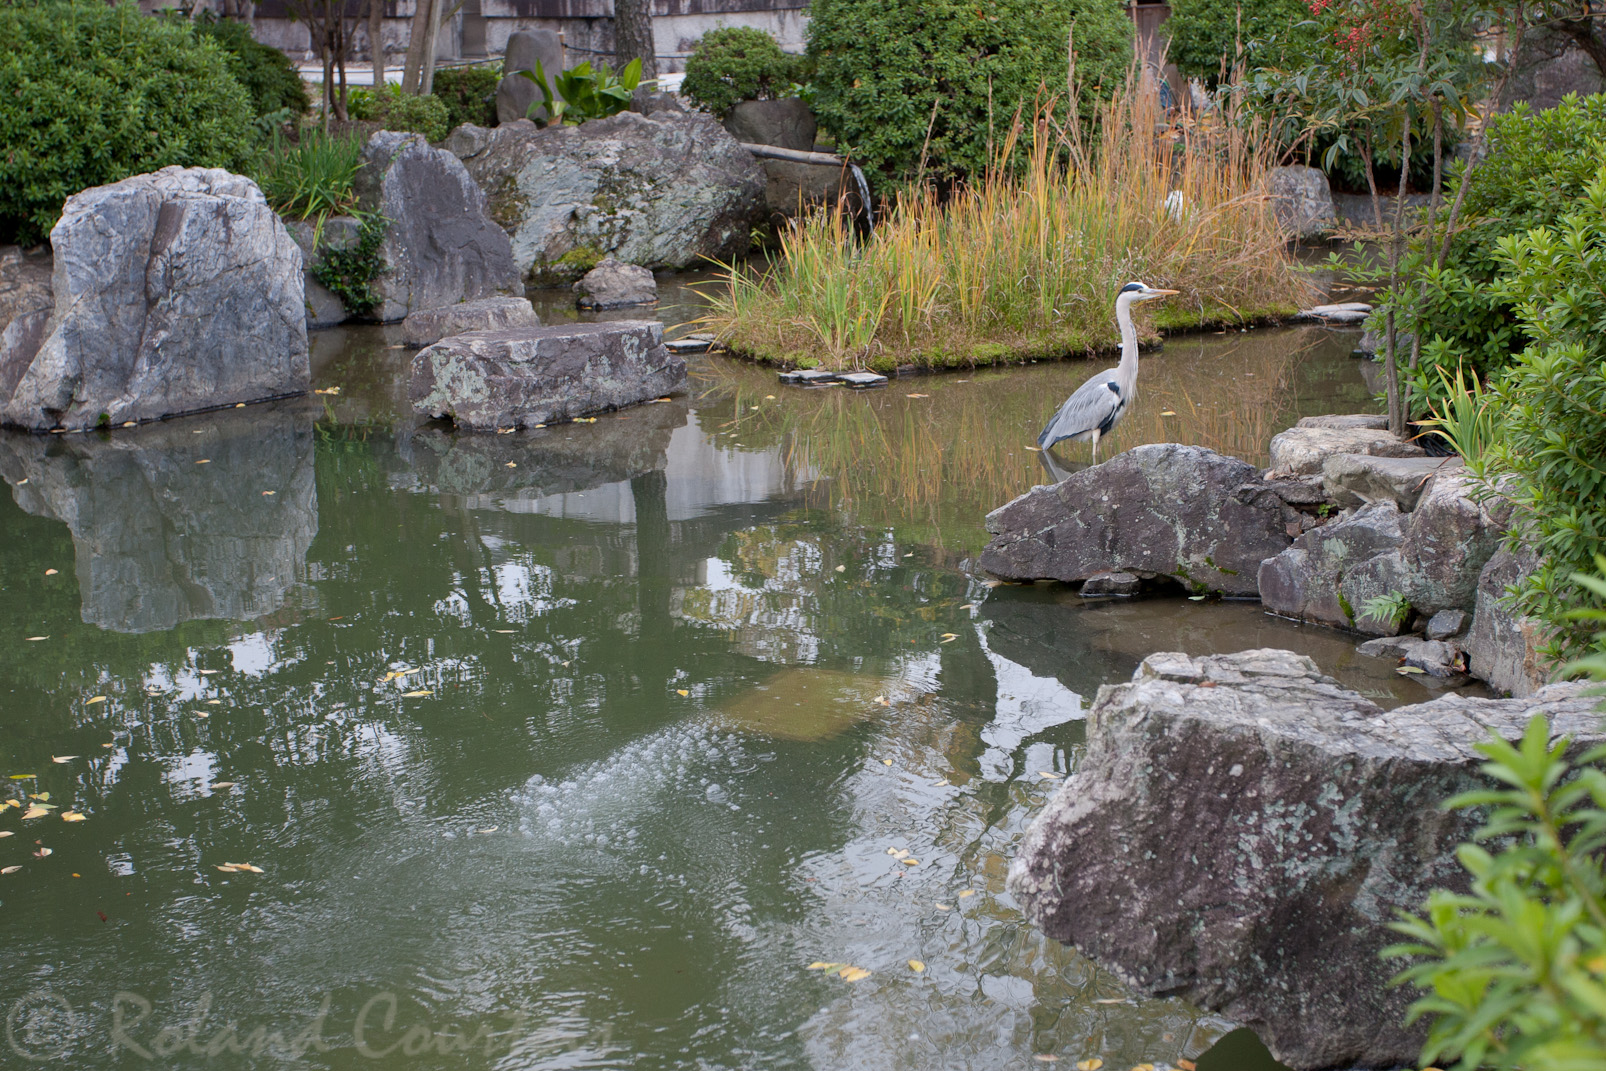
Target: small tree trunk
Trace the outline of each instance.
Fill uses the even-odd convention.
[[[1391,295],[1399,295],[1399,263],[1404,224],[1405,201],[1408,183],[1411,141],[1411,117],[1408,110],[1402,124],[1401,167],[1395,210],[1389,237],[1389,290]],[[1391,307],[1386,317],[1386,355],[1385,368],[1390,430],[1397,435],[1404,435],[1407,414],[1399,376],[1394,311]]]
[[[367,30],[373,70],[373,83],[376,92],[384,87],[385,79],[385,57],[383,37],[384,0],[369,0],[367,16]]]
[[[651,0],[615,0],[615,57],[619,70],[635,59],[641,59],[642,81],[657,79],[655,45],[652,27]]]
[[[419,95],[426,95],[432,92],[440,26],[455,8],[448,8],[449,0],[433,0],[431,7],[431,17],[427,25],[428,33],[420,70],[418,90]]]
[[[339,92],[336,107],[336,116],[344,122],[349,119],[347,108],[348,96],[346,61],[350,38],[347,22],[343,14],[332,12],[331,33],[334,39],[331,50],[334,54],[338,75]]]
[[[416,0],[415,14],[411,20],[408,49],[406,54],[402,86],[405,93],[415,94],[419,92],[422,76],[426,46],[431,44],[428,26],[435,17],[440,0]]]

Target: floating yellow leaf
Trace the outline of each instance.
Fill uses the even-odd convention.
[[[911,853],[906,849],[888,847],[887,854],[891,855],[896,859],[902,859],[908,857]]]
[[[26,637],[26,642],[36,642],[46,640],[50,637],[46,635],[41,635]]]
[[[893,766],[893,760],[889,759],[883,759],[882,761],[885,766]]]
[[[316,389],[312,392],[316,395],[338,395],[341,390],[341,386],[328,387],[330,388]],[[403,345],[394,345],[387,348],[398,349],[407,348]]]
[[[1195,1061],[1179,1058],[1176,1065],[1179,1071],[1196,1071],[1196,1066]],[[1437,1071],[1431,1068],[1429,1069],[1424,1069],[1424,1071]]]
[[[1078,1061],[1076,1065],[1077,1071],[1099,1071],[1103,1066],[1103,1061],[1099,1058],[1091,1058]]]
[[[77,755],[67,755],[63,756],[52,756],[52,762],[58,764],[64,764],[80,757]]]
[[[433,695],[433,690],[421,689],[402,693],[403,697],[411,698],[420,697],[424,697]]]
[[[965,890],[959,893],[959,898],[963,899],[964,898],[976,895],[976,890]]]
[[[25,780],[33,779],[37,776],[34,774],[13,774],[15,775],[9,775],[10,780]]]
[[[837,565],[834,571],[840,573],[845,572],[845,565]]]
[[[0,868],[0,875],[8,875],[17,872],[23,868],[19,865],[13,865]]]
[[[510,461],[505,464],[505,468],[506,467],[512,468],[517,467],[517,462]]]
[[[1047,1063],[1057,1062],[1058,1056],[1051,1054],[1034,1054],[1034,1060],[1038,1062]]]
[[[222,701],[217,699],[207,700],[206,703],[208,705],[221,705]]]
[[[209,712],[196,711],[195,715],[200,718],[205,719],[210,717]]]
[[[967,603],[959,606],[959,609],[964,610],[972,610],[977,608],[978,604],[974,603]]]
[[[98,695],[86,700],[85,705],[93,705],[106,702],[108,697],[104,695]]]
[[[1039,771],[1039,778],[1050,779],[1061,779],[1062,775],[1049,771]]]
[[[14,799],[9,799],[5,801],[5,806],[21,809],[22,805],[20,802]]]
[[[866,969],[854,966],[849,966],[842,969],[838,972],[840,978],[847,982],[854,982],[870,976],[872,972]]]
[[[951,905],[938,903],[934,905],[938,910],[946,912],[952,910]]]
[[[4,830],[0,832],[0,838],[4,838],[14,836],[14,831]]]
[[[38,858],[45,858],[53,854],[53,849],[46,847],[41,847],[32,854]]]
[[[920,860],[913,858],[904,858],[899,860],[900,863],[907,866],[914,866],[919,865]]]
[[[44,792],[30,794],[29,798],[42,801],[48,801],[51,797],[49,790]]]
[[[261,496],[272,496],[276,494],[276,492],[272,490],[265,490],[261,492]]]
[[[262,868],[253,865],[249,863],[237,863],[227,862],[219,867],[220,870],[226,867],[234,871],[256,873],[260,874],[264,872]]]
[[[512,634],[517,630],[507,629],[497,629],[493,631],[499,634]]]
[[[1169,410],[1163,410],[1160,415],[1163,417],[1172,417],[1177,415],[1175,411]]]
[[[28,808],[24,813],[22,817],[25,819],[31,819],[44,816],[49,813],[50,808],[36,804]]]
[[[224,865],[218,865],[214,868],[220,872],[231,873],[237,872],[237,868],[232,865],[226,864]]]
[[[930,396],[924,393],[908,393],[905,397],[914,398],[925,398]]]
[[[676,691],[679,696],[684,697],[689,697],[689,690],[685,689],[677,689]]]
[[[237,782],[229,781],[220,781],[211,784],[209,787],[213,790],[220,790],[234,787]]]
[[[917,973],[922,973],[925,969],[925,965],[921,960],[911,959],[908,962],[909,967]]]
[[[108,742],[106,743],[102,743],[100,746],[104,748],[112,748],[116,746],[115,742]]]
[[[61,814],[62,820],[66,822],[80,822],[85,820],[86,816],[81,813],[74,811],[66,811]]]
[[[222,671],[215,669],[203,669],[199,671],[201,675],[214,675]]]
[[[1123,998],[1105,998],[1095,1000],[1094,1003],[1104,1005],[1124,1004],[1127,1001]]]
[[[1155,1065],[1151,1063],[1141,1063],[1143,1064],[1134,1065],[1131,1069],[1131,1071],[1155,1071]]]
[[[45,571],[44,575],[47,576],[57,575],[58,570],[51,568]]]
[[[210,463],[210,458],[202,458],[204,459],[199,459],[195,462],[197,465],[201,465]]]
[[[890,706],[891,704],[890,700],[885,696],[876,696],[875,702],[883,706]]]
[[[1422,668],[1415,666],[1401,666],[1397,668],[1396,672],[1403,675],[1422,674],[1426,672]]]
[[[944,633],[941,638],[941,642],[944,643],[950,642],[958,638],[957,634],[949,633]]]
[[[837,969],[846,965],[839,963],[830,963],[822,961],[815,961],[809,965],[806,969],[811,970],[825,970],[829,971]]]

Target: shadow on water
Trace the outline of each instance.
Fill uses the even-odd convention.
[[[1385,703],[1429,694],[1354,658],[1350,638],[1271,619],[1254,607],[1169,600],[1087,603],[1059,587],[989,589],[962,567],[984,538],[980,515],[1041,478],[1028,444],[1061,395],[1091,369],[1080,363],[899,381],[872,395],[782,388],[766,370],[704,358],[688,395],[582,423],[495,437],[460,434],[407,417],[401,375],[411,357],[388,327],[320,332],[311,402],[173,421],[109,436],[0,437],[0,471],[13,492],[0,506],[0,687],[8,698],[0,796],[41,794],[88,817],[76,825],[0,807],[0,904],[0,1001],[27,1041],[86,1069],[148,1066],[140,1052],[171,1046],[163,1067],[334,1068],[397,1068],[692,1067],[1006,1068],[1041,1053],[1120,1066],[1198,1057],[1234,1025],[1176,1001],[1136,999],[1109,974],[1024,925],[1003,881],[1026,824],[1076,764],[1086,700],[1152,650],[1291,646]],[[1145,360],[1145,392],[1118,445],[1161,432],[1258,457],[1268,432],[1302,412],[1360,407],[1359,382],[1342,335],[1289,331],[1178,341]],[[853,984],[807,967],[818,960],[872,971]]]

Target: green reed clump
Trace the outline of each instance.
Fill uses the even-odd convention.
[[[1265,191],[1268,144],[1246,125],[1218,119],[1185,129],[1169,129],[1153,92],[1132,91],[1104,105],[1095,135],[1085,143],[1075,123],[1061,128],[1050,105],[1036,116],[1026,145],[1019,117],[986,177],[941,203],[932,189],[901,194],[871,238],[858,240],[844,211],[823,211],[796,222],[782,235],[779,256],[767,272],[728,270],[712,294],[709,322],[734,351],[765,361],[812,367],[970,366],[1094,352],[1117,345],[1113,299],[1120,285],[1134,278],[1181,291],[1156,317],[1165,328],[1244,322],[1289,313],[1307,293]]]
[[[356,176],[363,164],[361,139],[354,134],[331,136],[313,129],[303,130],[298,142],[292,145],[280,134],[276,134],[258,169],[257,181],[270,205],[286,219],[315,220],[320,234],[323,224],[330,216],[352,212],[357,203]]]

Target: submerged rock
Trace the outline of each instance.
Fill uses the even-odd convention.
[[[637,265],[626,264],[608,256],[572,287],[579,295],[577,302],[580,307],[604,309],[653,304],[658,300],[657,285],[651,270]]]
[[[389,221],[378,252],[384,267],[372,284],[381,301],[371,315],[382,322],[400,321],[411,312],[502,294],[521,296],[523,288],[506,233],[489,217],[484,193],[453,153],[432,148],[421,134],[379,131],[371,137],[364,151],[365,166],[359,173],[359,189],[364,207]]]
[[[403,323],[403,340],[406,345],[420,348],[454,335],[470,332],[541,326],[540,318],[530,301],[524,297],[504,297],[487,298],[418,311],[408,315]]]
[[[654,321],[620,321],[467,333],[447,338],[421,351],[413,359],[409,392],[415,412],[429,417],[447,417],[464,429],[490,430],[542,425],[650,401],[685,386],[686,362],[662,346],[662,325]]]
[[[1141,593],[1142,581],[1137,575],[1127,572],[1107,572],[1096,574],[1085,581],[1079,593],[1085,597],[1102,596],[1131,596]]]
[[[1253,597],[1257,594],[1256,577],[1261,562],[1289,546],[1283,501],[1267,488],[1254,466],[1204,448],[1174,444],[1140,446],[1101,464],[1073,474],[1060,484],[1037,487],[986,516],[991,539],[980,559],[981,568],[1002,578],[1083,581],[1100,572],[1124,571],[1147,577],[1168,577],[1196,591]]]
[[[1076,947],[1143,993],[1178,997],[1254,1028],[1277,1058],[1295,1069],[1414,1067],[1426,1025],[1402,1026],[1413,991],[1387,985],[1391,971],[1377,953],[1396,938],[1386,927],[1396,909],[1419,910],[1432,887],[1466,888],[1466,876],[1452,853],[1477,825],[1465,812],[1445,813],[1438,805],[1454,793],[1486,785],[1474,747],[1492,729],[1514,740],[1538,708],[1580,744],[1601,738],[1600,717],[1582,685],[1554,685],[1529,701],[1469,699],[1453,695],[1387,712],[1320,674],[1311,660],[1285,651],[1259,650],[1194,659],[1176,652],[1147,657],[1130,683],[1101,689],[1089,716],[1087,750],[1076,772],[1028,830],[1007,880],[1029,919],[1052,937]]]
[[[765,178],[755,159],[708,114],[662,111],[649,116],[628,112],[576,126],[539,127],[521,120],[472,137],[454,138],[453,145],[467,152],[464,162],[489,199],[490,212],[511,237],[514,260],[521,271],[534,278],[574,280],[607,255],[649,268],[687,268],[710,258],[726,260],[746,253],[752,228],[763,221]]]
[[[72,195],[50,236],[54,251],[53,306],[48,321],[8,335],[0,360],[0,382],[15,384],[0,414],[5,424],[36,430],[118,425],[304,392],[310,382],[301,252],[252,180],[223,170],[171,167]]]

